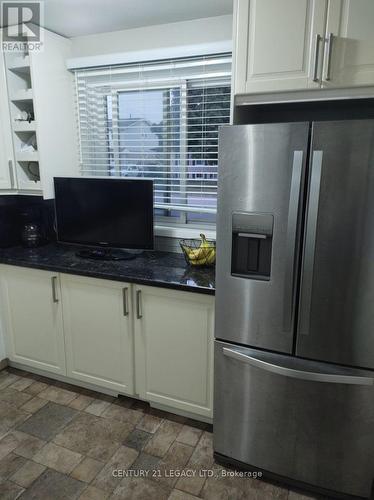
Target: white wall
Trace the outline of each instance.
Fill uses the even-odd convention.
[[[138,53],[144,51],[158,51],[163,54],[166,49],[171,49],[196,46],[197,51],[199,46],[214,44],[218,46],[232,40],[232,15],[214,17],[160,25],[151,26],[114,32],[91,35],[72,38],[72,59],[88,59],[92,57],[94,61],[99,56],[128,53]]]

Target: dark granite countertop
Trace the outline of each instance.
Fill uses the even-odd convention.
[[[215,291],[215,271],[211,268],[192,268],[187,265],[182,255],[168,252],[152,251],[146,251],[139,255],[136,259],[127,261],[101,261],[85,259],[75,256],[78,248],[52,243],[35,249],[28,249],[21,247],[16,247],[0,249],[0,263],[12,265],[99,278],[188,291],[213,295]]]

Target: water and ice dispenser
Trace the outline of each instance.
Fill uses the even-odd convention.
[[[235,212],[232,216],[232,241],[231,274],[234,276],[263,280],[270,280],[271,270],[271,262],[273,231],[274,216],[270,214],[247,213],[243,212]]]

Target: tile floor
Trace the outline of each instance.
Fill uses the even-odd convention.
[[[107,500],[133,499],[138,500],[191,500],[199,498],[210,500],[274,499],[285,500],[304,500],[315,497],[293,492],[260,480],[223,477],[224,468],[215,463],[212,456],[212,426],[150,408],[147,404],[128,398],[115,398],[9,368],[0,372],[0,500],[12,500],[18,498],[25,500]],[[214,470],[214,477],[206,477],[203,470]],[[172,477],[175,470],[185,472],[182,477]],[[187,477],[187,471],[192,471],[193,476]]]

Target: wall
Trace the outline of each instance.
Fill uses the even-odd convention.
[[[96,58],[97,56],[121,53],[148,51],[162,51],[169,48],[196,46],[207,44],[218,44],[232,40],[232,15],[226,15],[209,18],[139,28],[72,38],[72,58]]]

